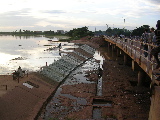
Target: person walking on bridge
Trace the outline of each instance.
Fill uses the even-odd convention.
[[[153,55],[157,63],[156,69],[159,69],[160,67],[160,61],[158,57],[158,55],[160,52],[160,20],[158,20],[156,25],[157,29],[156,31],[155,29],[156,41],[156,47],[151,50],[151,55]]]
[[[149,38],[148,29],[145,29],[144,33],[142,35],[142,40],[144,44],[143,46],[144,48],[144,56],[147,57],[148,55],[148,46],[149,45],[145,44],[149,42]]]
[[[149,43],[155,44],[154,43],[156,42],[154,29],[153,26],[150,30],[151,33],[149,35]]]

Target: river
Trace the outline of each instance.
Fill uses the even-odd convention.
[[[0,75],[3,75],[10,74],[20,66],[24,70],[26,70],[30,72],[34,71],[38,71],[42,66],[46,65],[46,61],[49,65],[50,64],[55,61],[53,60],[57,60],[62,56],[60,55],[64,55],[59,52],[59,49],[54,49],[54,51],[46,51],[46,49],[58,46],[60,42],[57,40],[59,40],[59,36],[53,37],[51,39],[41,35],[39,36],[21,36],[1,35],[0,38],[0,54],[1,58],[0,63]],[[76,47],[73,43],[63,42],[61,42],[62,46],[62,51],[69,51],[68,48],[72,48]],[[64,39],[67,37],[65,36],[62,38]]]

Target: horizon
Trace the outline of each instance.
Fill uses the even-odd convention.
[[[32,32],[37,31],[42,31],[40,32],[51,31],[49,30],[43,30],[45,31],[41,30],[27,30],[27,31],[31,31],[29,32],[34,31]],[[14,31],[11,31],[0,31],[1,32],[15,32],[15,31],[18,32],[20,31],[18,30],[22,30],[23,33],[23,29],[18,29]],[[115,28],[109,27],[112,29],[116,29],[114,28],[121,29],[125,29],[130,31],[135,30],[133,29],[130,30],[125,28],[121,28],[113,27]],[[99,30],[101,29],[97,30],[96,29],[95,27],[94,31],[91,32],[100,31],[102,31],[103,32],[107,30],[108,29],[104,30]],[[65,32],[69,32],[71,30],[66,31],[62,29],[61,30]],[[57,30],[53,31],[55,30],[50,30],[55,32],[59,31]],[[142,25],[140,26],[135,28],[135,29],[138,28],[142,26],[144,25]],[[70,30],[76,29],[78,28],[73,28]],[[92,30],[87,29],[90,31]],[[85,27],[85,26],[84,25],[84,27]],[[151,27],[150,26],[150,28],[151,28]],[[60,30],[60,29],[59,28],[59,30]]]
[[[108,0],[98,0],[100,1],[92,0],[89,1],[85,0],[67,0],[69,1],[61,0],[57,1],[47,0],[43,1],[33,0],[7,0],[1,1],[0,8],[0,31],[8,32],[18,30],[20,29],[25,30],[29,30],[33,31],[40,30],[44,31],[53,30],[51,31],[61,30],[68,31],[74,28],[80,28],[87,25],[90,31],[100,30],[105,31],[108,27],[115,28],[121,28],[119,29],[125,28],[129,30],[132,30],[136,28],[145,24],[150,26],[156,28],[156,23],[159,19],[160,8],[160,4],[159,0],[115,0],[110,1]]]

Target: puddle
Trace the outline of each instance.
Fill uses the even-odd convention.
[[[84,107],[82,106],[87,104],[87,101],[83,98],[75,97],[69,94],[61,94],[62,89],[60,88],[58,88],[56,92],[56,93],[52,99],[47,105],[45,110],[45,114],[40,115],[43,116],[43,119],[48,120],[50,118],[64,118],[68,113],[79,110],[83,108]],[[70,99],[67,101],[70,101],[70,103],[68,103],[65,105],[61,103],[61,100],[64,100],[61,98]],[[68,106],[67,104],[72,104]]]
[[[65,81],[57,90],[51,101],[48,103],[45,109],[45,113],[41,114],[41,117],[43,117],[43,119],[48,120],[50,118],[61,118],[63,119],[67,114],[71,112],[76,111],[83,109],[84,106],[87,105],[87,102],[85,98],[77,97],[74,96],[70,94],[63,94],[61,93],[62,89],[63,86],[67,85],[71,85],[83,83],[96,83],[93,81],[89,81],[89,79],[85,77],[86,75],[86,71],[90,70],[91,71],[98,69],[99,65],[99,63],[97,63],[95,59],[91,59],[87,61],[82,65],[80,66],[67,77]],[[70,103],[68,103],[65,105],[63,104],[65,103],[61,102],[64,98],[66,100]],[[70,104],[69,107],[67,104]]]
[[[102,106],[101,107],[103,106],[106,107],[112,107],[112,103],[113,102],[102,99],[93,99],[93,103],[91,103],[95,106],[100,106],[98,107]]]
[[[97,96],[102,96],[102,76],[97,82]]]
[[[112,107],[112,103],[113,102],[102,99],[93,99],[93,101],[92,106],[93,104],[92,117],[94,119],[101,119],[102,118],[102,114],[101,116],[102,112],[102,107]]]
[[[93,107],[92,116],[93,119],[101,119],[101,108],[97,107]]]
[[[80,83],[96,83],[93,81],[89,81],[89,80],[86,76],[86,71],[92,71],[96,69],[98,69],[99,65],[100,64],[96,63],[95,59],[91,59],[87,61],[85,63],[79,67],[74,71],[73,70],[72,74],[69,75],[63,84],[64,85],[72,85]]]
[[[81,97],[75,97],[79,95],[78,94],[75,96],[71,94],[65,94],[65,92],[64,90],[62,95],[62,87],[68,85],[75,85],[83,83],[92,84],[97,84],[97,94],[98,96],[102,96],[102,77],[99,77],[99,80],[90,80],[90,78],[86,76],[90,73],[96,73],[97,75],[99,67],[103,68],[102,67],[102,66],[104,58],[100,55],[98,51],[96,51],[94,55],[94,58],[88,60],[84,63],[78,67],[73,71],[71,73],[60,86],[52,98],[50,102],[49,102],[40,117],[46,120],[54,118],[59,118],[64,119],[69,113],[74,112],[81,110],[88,104],[86,99]],[[98,116],[101,116],[101,109],[99,112],[96,108],[94,111],[93,109],[93,115],[96,115],[97,117],[98,112],[100,115]],[[94,104],[98,106],[98,105],[109,106],[109,104],[105,103],[97,103],[94,101],[95,102]],[[95,92],[94,95],[96,95]],[[82,87],[81,89],[83,89]],[[90,102],[89,104],[91,104]],[[63,50],[64,52],[64,49]],[[89,94],[89,91],[88,92]]]

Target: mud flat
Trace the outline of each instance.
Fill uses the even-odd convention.
[[[102,112],[103,116],[114,116],[119,120],[127,119],[128,120],[134,120],[132,119],[141,120],[147,120],[149,116],[150,100],[149,92],[149,88],[143,87],[139,87],[130,83],[135,82],[137,81],[137,77],[135,73],[128,67],[123,65],[119,65],[116,61],[105,60],[103,64],[104,68],[103,71],[104,73],[102,77],[103,77],[103,93],[104,97],[109,98],[112,102],[112,108],[103,108]],[[112,113],[109,112],[112,111]]]
[[[24,76],[24,78],[20,78],[18,84],[18,80],[14,80],[13,81],[12,76],[8,75],[9,76],[3,76],[5,75],[0,76],[0,100],[0,119],[3,120],[16,120],[14,119],[21,120],[31,120],[35,118],[41,108],[41,106],[45,103],[47,99],[54,91],[58,85],[58,82],[52,81],[51,81],[47,78],[44,77],[37,73],[31,73],[27,76]],[[6,87],[3,85],[7,85],[7,89],[6,91]]]

